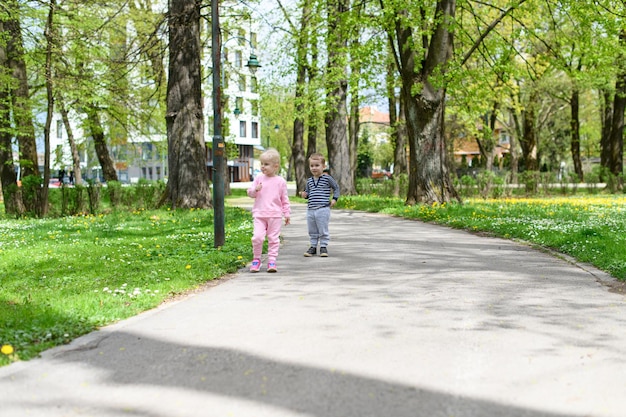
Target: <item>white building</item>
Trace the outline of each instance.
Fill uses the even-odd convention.
[[[226,24],[222,24],[222,41],[223,117],[223,134],[229,154],[230,182],[250,180],[253,163],[253,148],[261,144],[260,107],[260,96],[257,89],[257,80],[253,72],[247,65],[251,57],[254,57],[257,44],[256,22],[236,22],[231,19]],[[162,132],[157,132],[148,136],[128,132],[128,137],[111,140],[111,133],[106,131],[108,124],[103,120],[110,155],[113,160],[120,182],[135,183],[141,179],[152,180],[164,180],[168,177],[167,140],[164,123]],[[212,102],[212,63],[210,46],[211,22],[207,19],[207,24],[202,29],[202,44],[207,46],[202,58],[204,85],[203,91],[205,122],[205,139],[207,146],[207,165],[212,166],[213,107]],[[84,179],[95,178],[101,179],[101,169],[94,151],[90,133],[82,128],[82,122],[86,115],[70,114],[70,125],[76,142],[80,147],[81,172]],[[61,168],[68,173],[73,167],[67,132],[60,115],[56,112],[51,128],[51,176],[55,177]],[[229,15],[240,15],[230,8]],[[237,150],[237,157],[233,157],[233,149]],[[236,27],[235,31],[226,28]]]

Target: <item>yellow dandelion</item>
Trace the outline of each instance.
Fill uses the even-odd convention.
[[[185,269],[189,270],[190,268],[191,270],[191,265],[189,264],[188,263],[185,267]]]
[[[2,345],[1,349],[0,347],[0,352],[5,355],[10,355],[14,352],[14,348],[10,345]]]
[[[240,260],[244,258],[242,256],[238,256],[237,259]]]

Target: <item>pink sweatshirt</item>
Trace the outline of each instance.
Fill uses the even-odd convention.
[[[286,181],[282,177],[277,175],[270,177],[260,173],[254,180],[251,186],[247,191],[248,196],[255,199],[252,210],[253,217],[268,218],[283,217],[290,218],[290,205]],[[261,190],[257,192],[255,187],[259,184],[263,184]]]

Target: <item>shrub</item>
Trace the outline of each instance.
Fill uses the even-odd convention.
[[[522,183],[525,187],[526,195],[536,195],[538,191],[538,187],[540,176],[539,171],[525,171],[520,174],[520,179]]]

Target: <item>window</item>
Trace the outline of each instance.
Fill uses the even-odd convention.
[[[160,179],[161,179],[161,168],[160,166],[156,166],[156,172],[157,180]]]
[[[152,143],[143,143],[142,146],[142,159],[145,160],[152,160],[153,158],[153,147]]]
[[[238,68],[242,68],[243,64],[242,63],[242,52],[240,51],[236,51],[235,54],[235,67]]]
[[[240,121],[239,130],[239,136],[244,138],[247,137],[246,126],[246,121]]]
[[[257,93],[258,87],[258,81],[256,77],[251,77],[251,87],[250,91],[253,93]]]
[[[251,110],[251,114],[254,116],[258,116],[259,114],[259,104],[257,100],[252,100],[251,102],[250,100]]]
[[[208,121],[207,125],[208,133],[209,136],[213,136],[214,132],[214,115],[213,117],[212,115],[208,117]]]
[[[510,144],[510,135],[507,133],[509,132],[500,132],[499,139],[499,144],[502,145],[506,144]]]
[[[251,137],[255,139],[259,137],[258,132],[258,123],[256,122],[252,122],[251,125]]]
[[[257,34],[253,32],[251,32],[250,35],[250,42],[252,46],[252,48],[257,49]]]
[[[244,111],[244,107],[243,98],[241,97],[237,97],[235,102],[235,106],[238,110],[239,108],[240,113],[243,113]]]
[[[243,92],[246,91],[246,78],[244,75],[240,75],[239,80],[239,90]]]
[[[246,34],[245,29],[241,29],[241,27],[238,31],[238,42],[239,46],[245,46],[245,42]]]
[[[57,120],[56,125],[57,133],[57,137],[58,139],[62,139],[63,135],[63,125],[62,120]]]

